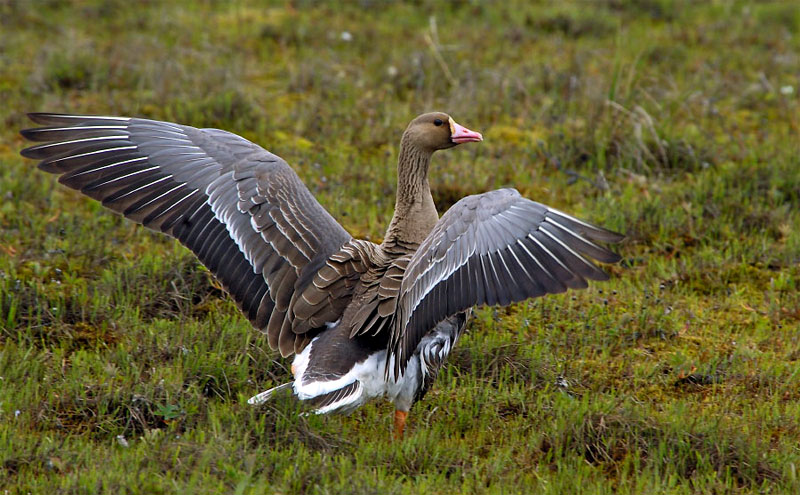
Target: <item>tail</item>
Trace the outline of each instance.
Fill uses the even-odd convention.
[[[259,405],[264,403],[271,399],[275,393],[292,386],[292,382],[288,382],[260,393],[252,397],[248,400],[248,404],[255,405]]]

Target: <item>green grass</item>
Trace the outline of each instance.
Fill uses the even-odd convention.
[[[351,3],[281,2],[0,2],[0,485],[7,493],[680,493],[798,493],[800,489],[800,158],[800,10],[791,2],[596,1],[567,3],[503,2],[417,2],[395,5],[365,0]],[[403,128],[418,112],[441,109],[487,137],[484,142],[435,155],[431,183],[441,212],[463,195],[513,185],[527,196],[627,234],[620,265],[608,268],[613,280],[588,289],[477,313],[433,390],[413,409],[405,442],[391,442],[391,405],[370,403],[349,417],[299,417],[299,407],[288,397],[255,409],[245,399],[288,378],[288,362],[270,349],[190,253],[174,242],[128,223],[66,188],[18,156],[26,110],[133,115],[227,129],[258,142],[291,162],[319,200],[355,235],[379,241],[392,215],[397,144]]]

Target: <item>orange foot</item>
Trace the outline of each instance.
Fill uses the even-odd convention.
[[[394,417],[394,440],[402,440],[404,431],[408,414],[407,411],[396,410]]]

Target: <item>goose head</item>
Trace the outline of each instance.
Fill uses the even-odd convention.
[[[433,112],[420,115],[411,121],[404,133],[403,140],[422,151],[433,153],[434,151],[451,148],[461,143],[482,141],[482,135],[458,124],[448,114],[441,112]]]

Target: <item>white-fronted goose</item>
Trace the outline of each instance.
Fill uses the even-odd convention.
[[[525,299],[587,286],[587,279],[604,280],[609,277],[590,260],[613,263],[620,257],[595,242],[617,242],[623,237],[522,197],[513,189],[502,189],[463,198],[439,219],[427,178],[432,153],[462,143],[482,140],[482,135],[458,125],[446,113],[428,113],[413,119],[402,136],[398,164],[398,182],[395,212],[382,245],[352,238],[318,202],[283,159],[232,133],[136,118],[35,113],[29,117],[42,127],[21,131],[27,139],[44,143],[22,150],[22,156],[39,160],[40,169],[60,175],[58,181],[102,202],[107,207],[147,227],[171,235],[195,253],[230,293],[252,325],[268,334],[270,346],[286,357],[294,353],[292,391],[319,413],[351,411],[368,400],[384,395],[395,404],[395,435],[401,436],[408,410],[427,391],[464,328],[469,309],[478,305],[505,305]],[[275,388],[249,399],[257,404],[270,397]]]

